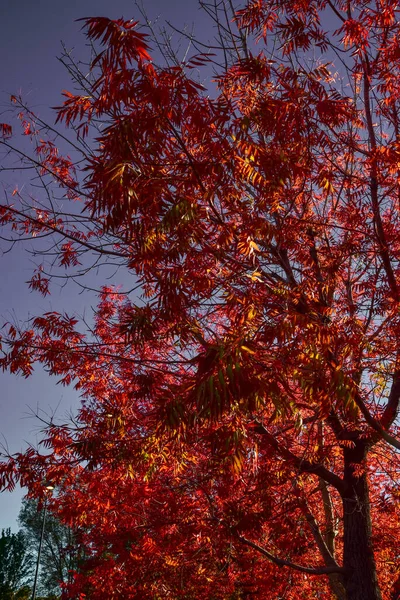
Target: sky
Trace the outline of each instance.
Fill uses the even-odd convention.
[[[32,109],[47,122],[53,122],[55,114],[49,107],[61,104],[61,91],[72,87],[68,75],[57,58],[62,52],[62,41],[78,58],[85,55],[85,39],[81,30],[82,24],[75,19],[92,16],[106,16],[112,18],[141,19],[134,0],[0,0],[0,121],[6,121],[10,94],[21,94]],[[22,451],[30,444],[35,445],[40,439],[41,421],[35,417],[55,414],[59,419],[65,418],[78,407],[79,399],[75,390],[56,385],[56,381],[39,369],[28,379],[0,372],[0,443],[12,453]],[[29,291],[26,281],[31,277],[34,264],[32,258],[21,245],[6,253],[8,246],[0,240],[0,326],[7,322],[25,322],[30,316],[53,310],[69,310],[81,315],[90,310],[91,300],[72,286],[56,289],[46,299]],[[183,25],[192,26],[204,36],[205,21],[196,0],[143,0],[143,5],[151,20],[161,25],[166,19],[181,29]],[[12,493],[6,492],[0,494],[0,529],[10,527],[14,531],[18,530],[17,519],[24,491],[18,489]],[[7,174],[8,180],[14,178],[11,183],[21,185],[21,173]],[[2,183],[4,173],[0,173],[0,193],[4,194]]]

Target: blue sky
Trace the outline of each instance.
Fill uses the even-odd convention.
[[[81,31],[81,23],[75,23],[78,18],[92,16],[107,16],[113,18],[140,18],[133,0],[0,0],[0,111],[0,121],[8,121],[6,112],[10,94],[20,93],[32,109],[48,122],[54,121],[54,113],[49,107],[61,104],[61,91],[72,87],[68,76],[57,58],[61,53],[61,41],[79,57],[85,55],[85,39]],[[43,415],[55,414],[62,419],[77,407],[79,400],[74,390],[60,387],[42,371],[38,370],[28,379],[0,373],[0,442],[8,447],[10,452],[17,452],[40,440],[41,422],[33,416],[36,412]],[[54,288],[51,296],[45,299],[29,291],[26,282],[31,277],[34,264],[30,255],[20,246],[5,254],[6,245],[0,239],[0,324],[9,321],[24,321],[31,316],[51,310],[72,310],[81,315],[90,310],[93,299],[78,294],[78,289],[72,285],[66,288]],[[197,30],[204,38],[205,18],[199,11],[196,0],[143,0],[144,9],[153,21],[158,16],[160,26],[165,18],[180,27],[186,24],[191,27],[194,22]],[[17,530],[16,521],[23,492],[17,489],[14,493],[0,493],[0,528],[8,527]],[[6,176],[14,179],[13,183],[21,185],[21,172]],[[4,194],[1,182],[4,178],[0,172],[0,193]]]

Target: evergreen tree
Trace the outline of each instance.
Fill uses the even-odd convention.
[[[75,550],[72,530],[64,525],[53,515],[47,512],[46,517],[41,555],[39,581],[39,589],[43,595],[59,594],[60,584],[68,582],[75,564]],[[19,516],[19,523],[30,546],[38,550],[40,539],[43,517],[42,511],[38,510],[38,503],[31,499],[24,499]]]
[[[32,569],[32,556],[28,550],[28,541],[22,530],[15,534],[9,529],[2,530],[0,540],[0,596],[1,600],[23,600],[29,596],[29,587],[25,584],[31,579]]]

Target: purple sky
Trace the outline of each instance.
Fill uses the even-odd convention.
[[[61,104],[61,90],[71,88],[69,77],[57,59],[61,52],[61,41],[79,57],[84,56],[84,38],[76,19],[89,16],[107,16],[113,18],[140,18],[133,0],[2,0],[0,4],[0,109],[4,114],[10,94],[21,93],[32,109],[48,122],[55,118],[49,107]],[[36,443],[40,438],[41,423],[31,415],[34,413],[55,413],[61,419],[78,405],[78,394],[72,389],[60,387],[42,371],[38,370],[28,379],[0,373],[0,440],[12,452],[23,450],[28,443]],[[22,247],[15,248],[11,253],[3,254],[5,244],[0,241],[0,325],[9,320],[25,321],[31,315],[36,315],[51,310],[73,310],[81,315],[89,311],[94,298],[78,294],[78,289],[72,285],[64,289],[54,290],[51,296],[45,299],[36,293],[31,294],[25,282],[32,276],[33,261]],[[160,15],[159,23],[166,19],[180,27],[195,24],[197,30],[204,39],[205,20],[203,14],[199,12],[196,0],[144,0],[143,4],[151,20]],[[0,528],[7,527],[17,530],[16,522],[23,492],[19,490],[11,493],[0,494]],[[22,175],[17,172],[11,176],[20,186]],[[3,114],[0,121],[7,121],[7,115]],[[4,190],[0,183],[0,194]],[[4,179],[0,173],[0,181]]]

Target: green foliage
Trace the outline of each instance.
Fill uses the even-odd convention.
[[[1,534],[0,543],[0,596],[1,600],[23,600],[29,597],[30,588],[24,584],[31,578],[32,570],[32,557],[28,550],[27,539],[21,530],[15,534],[9,529],[5,530],[3,529]]]
[[[13,591],[8,585],[0,586],[0,600],[29,600],[32,592],[30,587],[27,584],[16,591]]]
[[[73,532],[47,511],[46,517],[40,564],[39,583],[38,588],[43,595],[49,598],[59,594],[60,584],[69,580],[71,570],[75,568],[76,554],[74,547]],[[30,499],[24,499],[19,516],[19,523],[29,544],[37,553],[41,533],[43,514],[38,508],[37,502]]]

